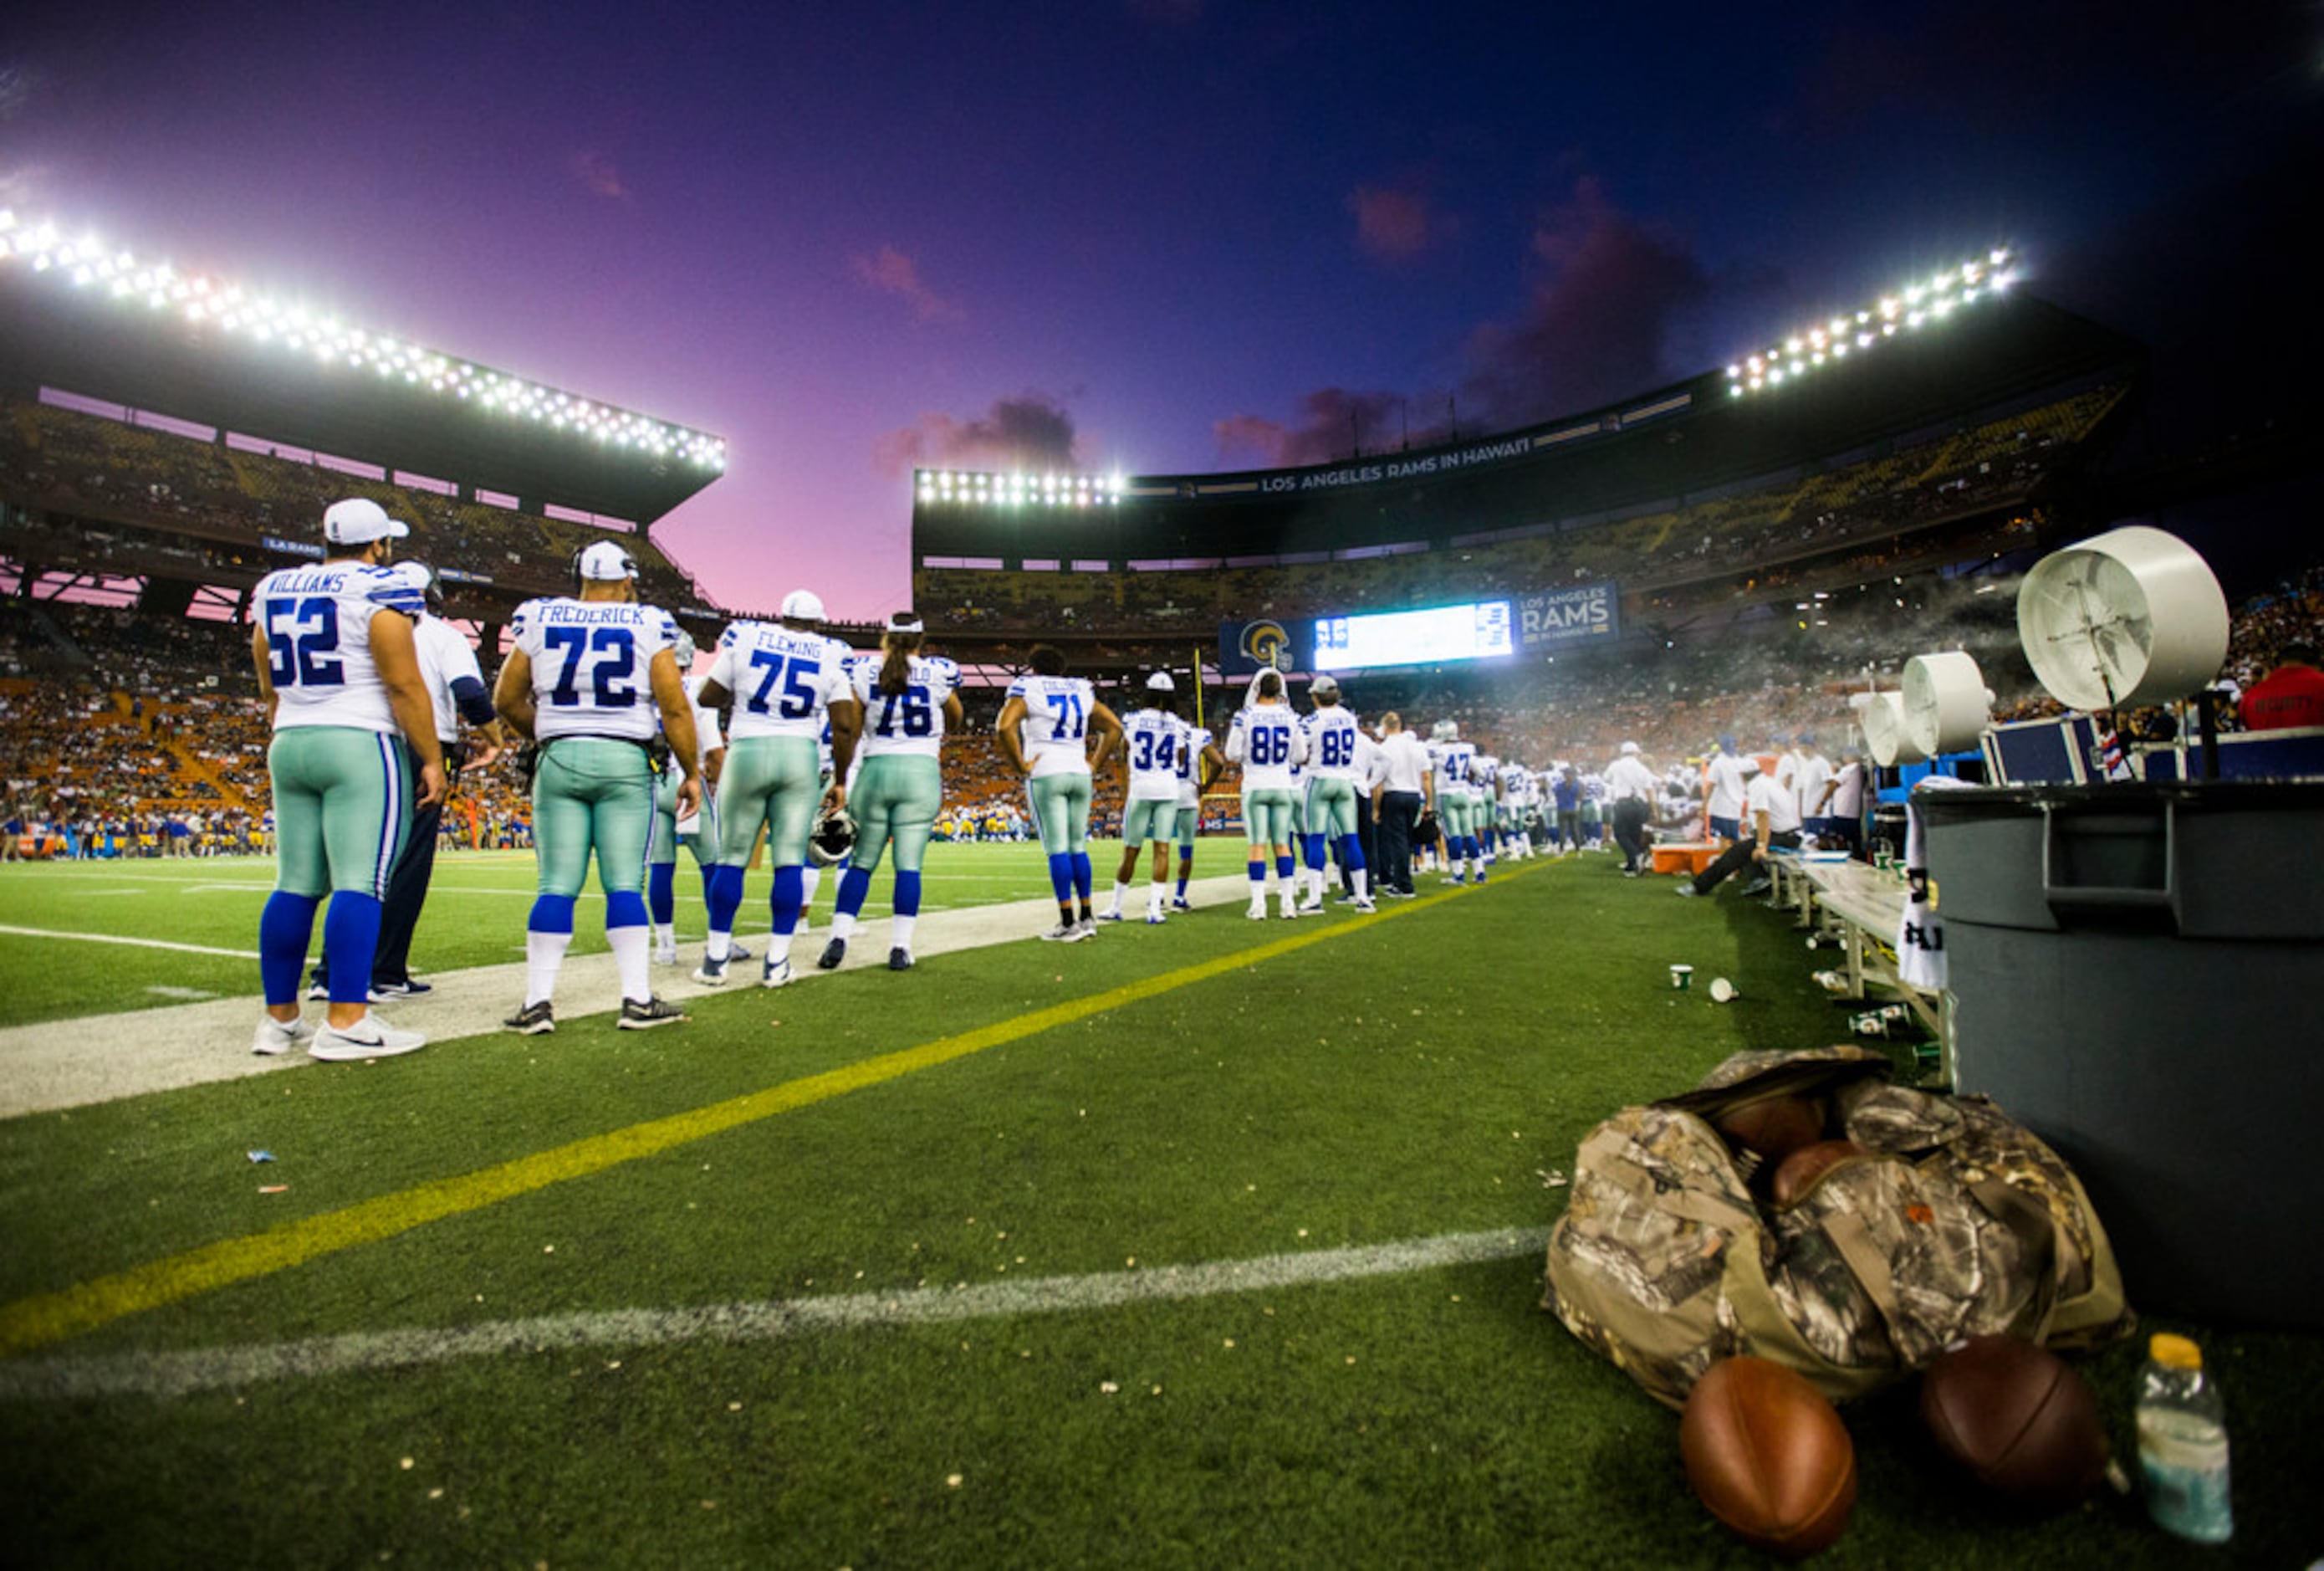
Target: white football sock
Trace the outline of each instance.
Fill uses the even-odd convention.
[[[527,982],[526,1008],[552,999],[561,962],[573,939],[571,933],[527,930]]]
[[[649,932],[645,927],[628,926],[608,929],[607,938],[615,959],[622,999],[626,1001],[646,1002],[653,995],[650,978]]]
[[[917,916],[895,915],[891,919],[891,947],[904,949],[908,954],[911,949],[912,938],[917,921]]]

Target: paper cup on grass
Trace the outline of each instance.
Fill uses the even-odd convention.
[[[1715,1002],[1725,1003],[1736,997],[1737,992],[1733,984],[1729,979],[1722,976],[1712,979],[1709,985],[1710,995]]]
[[[1693,968],[1691,965],[1673,964],[1670,968],[1673,987],[1677,990],[1685,991],[1690,990]]]

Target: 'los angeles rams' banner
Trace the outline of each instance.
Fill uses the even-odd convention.
[[[1520,648],[1528,649],[1596,640],[1610,641],[1619,635],[1618,587],[1609,581],[1517,596],[1517,626]]]
[[[1247,622],[1222,622],[1220,625],[1219,661],[1222,676],[1249,676],[1269,667],[1286,671],[1300,669],[1287,624],[1269,618]]]

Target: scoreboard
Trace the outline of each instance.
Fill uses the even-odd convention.
[[[1415,610],[1344,615],[1316,619],[1308,666],[1315,671],[1336,671],[1446,662],[1508,655],[1514,652],[1512,606],[1508,600],[1501,599]]]

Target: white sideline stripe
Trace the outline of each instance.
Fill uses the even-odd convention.
[[[90,1355],[0,1363],[0,1400],[74,1400],[116,1395],[169,1398],[269,1381],[432,1365],[465,1359],[587,1346],[638,1348],[706,1341],[731,1344],[772,1341],[816,1333],[1101,1309],[1358,1280],[1521,1257],[1545,1249],[1551,1230],[1545,1226],[1443,1235],[1384,1244],[1085,1276],[1062,1276],[975,1286],[707,1305],[685,1308],[599,1311],[502,1321],[462,1327],[364,1332],[293,1342],[167,1352]]]
[[[152,1092],[314,1067],[302,1053],[262,1058],[250,1050],[259,1007],[254,991],[243,995],[0,1029],[0,1119],[69,1109]],[[524,987],[525,964],[515,962],[429,974],[430,994],[386,1005],[396,1026],[422,1030],[436,1044],[496,1032]],[[938,911],[927,905],[912,947],[921,960],[994,944],[1026,941],[1055,922],[1055,902],[1045,893],[1038,898]],[[560,975],[557,1009],[560,1024],[614,1012],[620,998],[615,964],[609,952],[568,956]],[[711,994],[691,980],[693,955],[678,966],[653,968],[655,990],[682,1005]],[[812,964],[829,934],[827,928],[802,929],[794,944],[796,985],[826,975]],[[842,971],[886,968],[886,934],[861,929]],[[1246,885],[1241,874],[1196,880],[1190,892],[1206,903],[1223,906]],[[214,974],[185,978],[225,993],[250,985],[245,973],[229,979]],[[725,994],[756,994],[759,962],[755,957]],[[740,930],[756,956],[767,934],[753,924]],[[254,962],[256,952],[207,950],[198,952]],[[886,908],[867,903],[866,915],[884,921]],[[98,938],[100,935],[42,934],[51,937]],[[158,940],[105,939],[142,945]]]
[[[0,924],[0,934],[49,939],[94,942],[155,948],[180,952],[254,960],[261,958],[258,952],[232,949],[115,935],[52,930]]]

